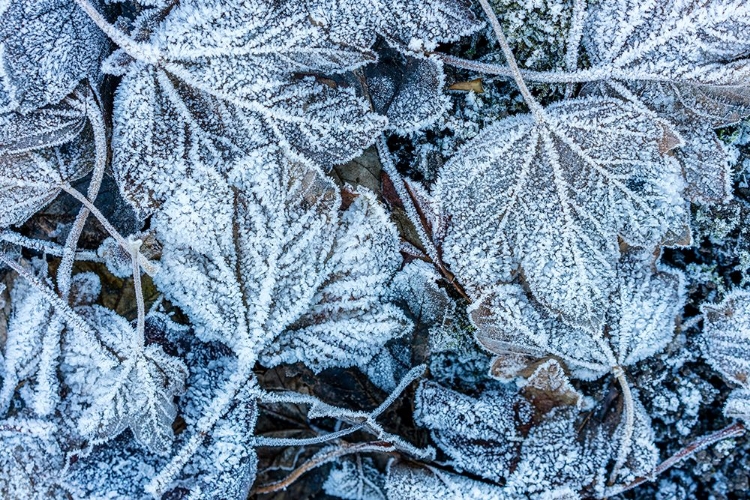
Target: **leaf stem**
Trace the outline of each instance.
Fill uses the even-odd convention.
[[[491,6],[489,5],[488,0],[478,0],[488,18],[505,57],[512,75],[533,115],[537,121],[543,121],[543,113],[541,105],[538,103],[529,90],[525,82],[511,49],[503,32],[499,22]]]
[[[105,126],[101,109],[90,94],[81,99],[82,95],[78,94],[79,99],[83,101],[88,119],[93,129],[95,149],[95,163],[87,194],[88,199],[97,199],[103,178],[107,161],[108,152]],[[57,274],[57,284],[59,292],[63,300],[68,300],[71,284],[72,270],[78,243],[90,211],[84,205],[80,210],[66,239],[61,260]]]
[[[131,243],[126,240],[114,227],[90,200],[68,183],[63,183],[61,188],[80,202],[91,212],[104,227],[109,234],[129,253],[131,252]],[[147,259],[141,254],[138,260],[140,265],[146,273],[152,276],[157,272],[153,265],[149,263]]]
[[[0,232],[0,240],[29,249],[58,257],[62,257],[66,247],[49,241],[32,239],[9,230]],[[94,251],[85,251],[77,250],[75,254],[75,260],[80,261],[103,262]]]
[[[283,480],[255,488],[251,493],[252,495],[265,494],[283,490],[287,488],[308,471],[326,464],[340,457],[351,454],[358,453],[370,453],[375,452],[386,453],[395,451],[395,447],[389,443],[380,441],[371,442],[351,444],[345,443],[338,447],[332,450],[325,450],[315,455],[306,462],[292,472]]]
[[[134,283],[134,287],[137,309],[136,336],[138,341],[137,345],[139,350],[145,345],[145,305],[142,287],[141,278],[140,252],[141,240],[136,240],[131,243],[129,248],[132,262]]]
[[[94,5],[88,0],[74,0],[79,6],[100,29],[107,37],[134,59],[153,64],[157,64],[159,60],[159,52],[149,45],[136,42],[113,25],[109,23]]]
[[[619,366],[615,366],[613,370],[614,375],[622,389],[625,414],[625,425],[616,461],[610,478],[610,482],[614,483],[621,469],[626,462],[632,447],[632,438],[634,430],[634,406],[632,393],[623,369]]]

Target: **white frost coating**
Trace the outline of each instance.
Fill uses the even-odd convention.
[[[450,221],[443,248],[445,259],[474,300],[498,282],[508,282],[520,270],[536,299],[571,322],[596,331],[603,326],[607,298],[617,285],[618,236],[631,244],[650,248],[665,241],[681,241],[688,230],[689,213],[681,195],[684,184],[679,164],[664,153],[673,146],[668,130],[634,105],[611,99],[592,98],[563,101],[544,110],[544,123],[536,123],[531,116],[516,116],[494,123],[463,148],[443,168],[435,190],[442,218]]]
[[[372,459],[357,455],[354,459],[342,460],[332,468],[323,486],[326,494],[347,500],[386,500],[386,496],[383,490],[385,478],[373,465]]]
[[[179,193],[169,199],[153,223],[164,246],[156,286],[187,312],[202,339],[218,340],[228,345],[250,366],[259,355],[264,364],[301,361],[318,370],[331,366],[349,366],[366,363],[386,341],[405,332],[410,324],[399,309],[384,302],[389,282],[399,263],[397,234],[384,211],[371,194],[361,193],[347,210],[339,211],[340,198],[335,186],[318,171],[288,161],[278,151],[273,164],[248,163],[235,183],[242,187],[230,188],[219,176],[206,174],[211,184],[182,184]]]
[[[741,386],[730,393],[724,411],[725,415],[730,418],[739,418],[750,424],[750,292],[738,289],[729,293],[723,302],[717,305],[705,304],[700,308],[704,318],[703,353],[713,368],[730,381]]]
[[[466,477],[432,468],[418,468],[391,462],[388,467],[388,472],[385,486],[388,500],[502,500],[514,498],[509,496],[498,486],[473,480]]]
[[[606,313],[607,335],[604,330],[592,331],[567,324],[530,300],[519,285],[501,285],[493,289],[469,308],[471,319],[478,329],[476,338],[486,349],[497,354],[514,353],[542,357],[549,354],[559,357],[570,367],[574,376],[587,380],[597,379],[617,367],[629,366],[658,352],[672,339],[676,316],[681,312],[685,300],[683,277],[678,271],[665,268],[653,272],[653,256],[648,252],[634,251],[624,255],[616,270],[615,290],[607,297],[608,307]]]
[[[71,411],[78,414],[77,427],[80,434],[96,442],[105,442],[129,427],[139,443],[156,453],[166,453],[171,447],[173,434],[171,426],[176,414],[173,398],[182,393],[187,372],[185,365],[180,359],[167,355],[158,344],[143,346],[128,322],[108,309],[95,305],[78,308],[77,312],[98,334],[100,341],[96,342],[76,331],[69,331],[63,346],[63,362],[62,369],[64,380],[71,393],[65,401]],[[108,351],[115,355],[117,361],[104,356],[103,351]]]
[[[67,0],[13,0],[0,14],[0,112],[15,111],[26,113],[49,104],[56,104],[73,91],[80,81],[87,79],[94,81],[99,79],[98,67],[107,45],[106,38],[82,10],[74,2]]]

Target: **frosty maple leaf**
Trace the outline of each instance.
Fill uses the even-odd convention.
[[[487,349],[498,354],[515,353],[541,357],[551,354],[565,361],[578,378],[593,380],[609,372],[614,368],[632,365],[664,348],[673,336],[675,318],[680,314],[685,299],[682,274],[662,267],[654,274],[651,254],[647,252],[629,252],[623,256],[617,268],[617,286],[607,298],[608,304],[605,327],[598,332],[568,324],[529,300],[521,285],[499,285],[470,306],[469,310],[472,321],[479,328],[475,338]]]
[[[243,168],[242,188],[231,188],[215,177],[210,184],[186,186],[163,206],[154,223],[164,247],[156,283],[165,294],[187,312],[203,339],[222,341],[248,361],[260,355],[265,364],[302,361],[317,370],[336,365],[364,364],[389,339],[404,332],[409,322],[398,309],[383,302],[389,281],[400,261],[395,230],[371,194],[362,193],[346,211],[339,212],[340,199],[334,184],[315,169],[286,160],[280,151],[264,155],[275,163],[248,162]],[[210,222],[201,220],[202,213],[211,213]]]
[[[183,391],[187,373],[184,364],[177,358],[167,355],[156,343],[144,347],[135,331],[125,319],[108,309],[95,305],[78,308],[77,313],[98,333],[100,340],[95,342],[84,333],[74,329],[68,333],[63,349],[65,382],[72,393],[67,402],[80,410],[78,428],[82,435],[95,441],[104,441],[130,428],[139,443],[158,453],[163,453],[169,449],[173,440],[172,423],[177,413],[173,399]]]
[[[562,101],[532,116],[515,116],[492,124],[456,154],[443,168],[435,190],[442,218],[448,220],[448,232],[443,243],[443,258],[474,297],[500,282],[508,282],[521,272],[537,300],[572,323],[599,331],[603,325],[607,297],[617,284],[615,264],[619,255],[618,237],[635,246],[652,247],[660,243],[682,241],[689,232],[687,207],[680,194],[684,184],[679,164],[665,153],[676,144],[670,130],[632,104],[611,99],[588,98]]]
[[[537,357],[552,355],[565,361],[576,377],[590,380],[598,378],[611,371],[622,386],[625,406],[620,450],[612,477],[622,473],[626,465],[634,461],[633,455],[645,448],[632,440],[643,426],[638,427],[638,402],[630,390],[623,368],[632,365],[664,348],[673,335],[674,322],[684,303],[683,279],[680,274],[663,269],[655,274],[652,269],[652,256],[647,252],[630,252],[623,255],[617,270],[617,287],[609,297],[605,326],[598,332],[570,325],[529,301],[521,285],[499,285],[470,307],[471,319],[478,329],[475,337],[487,349],[502,356],[509,353]]]
[[[745,1],[723,0],[707,2],[682,2],[671,0],[658,5],[649,5],[627,0],[609,0],[590,5],[583,31],[583,43],[591,62],[591,73],[600,78],[623,80],[624,85],[615,84],[616,92],[627,98],[633,98],[673,123],[685,142],[675,153],[683,165],[689,188],[687,194],[690,198],[708,201],[721,201],[731,196],[729,165],[732,158],[713,134],[712,129],[736,123],[744,116],[750,115],[750,91],[747,86],[750,81],[750,38],[744,36],[750,26],[750,9]]]
[[[198,0],[179,3],[158,24],[136,23],[151,29],[134,34],[139,41],[132,41],[104,22],[92,6],[83,1],[79,2],[122,47],[107,66],[125,74],[116,94],[114,113],[113,168],[125,195],[138,208],[149,212],[172,192],[174,180],[187,176],[198,163],[229,175],[237,159],[252,156],[268,144],[280,144],[287,155],[301,161],[326,167],[352,158],[371,143],[386,123],[384,119],[368,111],[363,100],[356,97],[352,89],[320,83],[311,75],[346,72],[374,60],[374,55],[366,48],[336,43],[298,3],[260,0],[251,2]],[[123,50],[132,61],[122,68]]]
[[[741,387],[730,392],[724,411],[727,416],[742,419],[750,423],[750,292],[743,290],[736,290],[727,295],[723,302],[717,305],[704,304],[701,308],[704,318],[703,351],[711,366],[727,379]]]
[[[14,0],[0,4],[0,112],[15,111],[26,113],[49,104],[56,104],[73,91],[80,81],[86,79],[97,81],[99,73],[99,63],[106,47],[106,38],[89,18],[73,3],[66,0]]]

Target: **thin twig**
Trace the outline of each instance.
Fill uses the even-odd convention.
[[[65,250],[63,246],[50,241],[40,240],[27,237],[9,230],[0,232],[0,240],[32,250],[61,258]],[[102,260],[95,252],[77,250],[74,257],[76,261],[102,262]]]
[[[543,121],[543,114],[541,105],[538,103],[529,90],[525,82],[518,65],[497,18],[492,8],[487,0],[479,0],[480,3],[493,28],[497,39],[500,45],[511,73],[534,117],[539,121]]]
[[[141,241],[137,240],[130,244],[130,252],[132,263],[134,283],[134,287],[137,309],[136,335],[138,343],[138,347],[141,349],[145,342],[145,304],[142,287],[141,278],[141,267],[139,262]]]
[[[326,464],[342,456],[357,453],[368,453],[375,452],[386,453],[395,451],[395,447],[389,443],[385,442],[368,442],[364,443],[351,444],[345,443],[332,450],[327,450],[314,456],[291,473],[287,477],[280,481],[255,488],[250,494],[265,494],[286,489],[304,474],[309,471]]]
[[[634,488],[646,482],[653,481],[658,476],[667,470],[685,460],[696,453],[720,441],[742,435],[746,429],[742,423],[738,422],[709,435],[701,437],[676,453],[663,462],[658,466],[647,476],[640,477],[625,485],[617,486],[607,489],[605,495],[606,497],[614,496]]]
[[[96,199],[101,186],[107,162],[108,151],[105,126],[101,110],[91,95],[87,95],[83,100],[88,120],[92,127],[94,135],[95,153],[95,163],[87,194],[88,199]],[[79,240],[89,214],[88,207],[82,206],[67,236],[61,261],[57,273],[57,284],[59,292],[63,300],[68,300],[70,290],[73,265]]]
[[[104,227],[107,232],[118,242],[123,249],[130,253],[131,249],[131,243],[120,234],[116,229],[90,200],[68,183],[63,183],[61,188],[80,202],[91,212]],[[138,260],[140,265],[146,273],[152,276],[156,273],[156,270],[141,253]]]

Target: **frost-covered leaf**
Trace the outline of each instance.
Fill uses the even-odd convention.
[[[392,51],[387,51],[386,56],[382,56],[378,63],[367,68],[365,73],[369,95],[375,110],[388,118],[388,129],[403,136],[430,126],[445,112],[449,104],[448,98],[443,92],[445,75],[440,61],[432,57],[409,55],[402,56]],[[403,63],[400,58],[406,59]]]
[[[55,435],[58,430],[54,424],[40,420],[21,418],[0,419],[0,491],[5,499],[63,498],[54,486],[63,467],[63,456]]]
[[[744,0],[714,0],[707,2],[673,0],[645,3],[634,0],[607,0],[590,4],[583,34],[583,43],[591,60],[592,67],[603,73],[611,73],[616,78],[639,80],[669,81],[694,85],[743,86],[750,78],[750,61],[747,57],[750,47],[750,39],[745,36],[750,25],[750,7]]]
[[[671,152],[682,167],[686,182],[685,197],[706,202],[726,201],[731,195],[731,189],[733,157],[714,132],[714,128],[730,125],[750,113],[750,89],[744,107],[741,102],[725,101],[722,93],[715,97],[708,95],[701,98],[695,94],[700,91],[688,86],[679,86],[665,82],[628,82],[625,86],[608,82],[589,84],[582,90],[586,94],[594,94],[633,99],[669,122],[682,139],[682,144]]]
[[[222,341],[248,361],[261,354],[264,364],[303,361],[316,370],[335,365],[350,366],[368,361],[387,340],[404,332],[409,322],[397,308],[384,302],[389,280],[400,262],[395,231],[372,195],[362,193],[347,210],[339,211],[340,198],[333,184],[317,170],[286,160],[281,154],[266,156],[276,161],[263,164],[250,162],[243,168],[242,187],[232,189],[215,177],[211,188],[184,185],[180,195],[171,198],[154,222],[164,248],[156,283],[165,294],[187,312],[202,339]],[[200,220],[205,213],[211,214],[210,220]]]
[[[670,129],[634,105],[612,99],[589,98],[563,101],[546,109],[539,121],[530,116],[516,116],[494,123],[465,146],[446,164],[435,188],[443,219],[448,220],[448,233],[443,246],[444,258],[474,299],[495,285],[522,274],[536,299],[568,321],[596,331],[603,327],[608,297],[618,284],[616,265],[619,254],[618,237],[635,246],[652,247],[660,243],[683,242],[689,232],[687,207],[681,196],[684,183],[679,164],[666,153],[676,144]]]
[[[750,390],[739,388],[741,389],[736,389],[731,392],[724,407],[724,414],[729,418],[735,418],[744,420],[746,423],[750,421]]]
[[[434,441],[450,457],[452,466],[498,482],[510,473],[521,448],[523,437],[518,430],[530,423],[533,411],[531,406],[526,400],[510,390],[483,392],[479,399],[472,398],[430,382],[422,382],[415,397],[416,405],[414,416],[416,424],[429,428]]]
[[[470,307],[470,315],[478,330],[476,338],[486,349],[499,354],[514,353],[538,358],[553,355],[566,362],[575,376],[586,379],[596,379],[617,366],[630,366],[664,348],[673,336],[675,318],[681,311],[685,299],[682,274],[665,268],[653,269],[653,256],[646,252],[632,252],[624,254],[616,270],[617,287],[607,298],[606,326],[597,332],[567,324],[530,300],[520,285],[499,285]]]
[[[0,116],[0,226],[22,223],[56,197],[64,184],[77,180],[88,174],[93,167],[93,150],[83,110],[84,103],[74,97],[58,105],[38,110],[24,115],[12,111]]]
[[[39,415],[43,416],[50,413],[57,397],[58,383],[56,371],[60,337],[63,325],[41,292],[23,279],[17,279],[10,293],[12,310],[3,347],[4,366],[1,373],[3,380],[0,392],[0,413],[4,414],[8,409],[9,405],[19,383],[28,380],[34,380],[31,404]],[[30,267],[32,272],[46,280],[47,266],[41,261],[34,261]]]
[[[729,380],[750,390],[750,292],[742,290],[736,290],[727,295],[723,302],[717,305],[705,304],[701,307],[704,318],[704,338],[703,353],[713,368]]]
[[[324,491],[329,495],[347,500],[386,500],[386,496],[383,490],[385,478],[373,465],[372,459],[357,455],[355,459],[340,461],[332,468],[323,486]]]
[[[545,415],[557,406],[571,406],[575,408],[581,408],[583,396],[571,384],[560,363],[554,359],[549,359],[540,364],[528,378],[523,388],[523,394],[531,403],[539,414]]]
[[[478,481],[459,475],[432,468],[417,468],[398,463],[390,463],[385,487],[387,492],[388,500],[499,500],[514,498],[509,496],[498,486]]]
[[[67,0],[9,0],[0,4],[0,112],[19,111],[25,113],[62,100],[84,79],[97,81],[99,77],[99,63],[107,46],[106,37],[75,3]]]
[[[651,423],[651,419],[639,399],[634,397],[634,421],[631,439],[632,443],[631,448],[623,467],[618,472],[618,479],[626,484],[639,477],[645,476],[653,470],[657,464],[659,456],[658,450],[654,442],[655,437]],[[613,442],[619,442],[623,433],[626,432],[626,422],[622,421],[615,431],[613,438]]]
[[[330,36],[340,41],[368,46],[373,43],[376,34],[382,36],[392,45],[400,48],[434,50],[438,43],[455,41],[476,31],[482,26],[464,0],[426,0],[422,1],[408,0],[368,0],[361,2],[354,0],[338,0],[322,2],[317,0],[306,0],[307,7],[312,18],[330,31]]]
[[[257,417],[257,405],[246,388],[236,396],[234,405],[220,421],[186,468],[180,483],[190,487],[190,498],[218,500],[245,500],[256,477],[257,460],[256,453],[252,446],[255,424]]]
[[[558,491],[557,496],[550,495],[550,498],[578,498],[575,492],[580,491],[600,480],[599,473],[606,465],[612,450],[606,447],[594,447],[589,443],[579,439],[577,422],[578,412],[575,408],[563,407],[554,409],[539,423],[533,426],[524,440],[519,462],[505,485],[512,498],[520,498]],[[562,494],[567,487],[567,497]]]
[[[163,453],[170,449],[173,438],[172,423],[176,415],[174,397],[182,393],[187,372],[184,363],[179,359],[169,355],[157,344],[143,345],[136,332],[125,319],[106,308],[95,305],[77,308],[77,312],[99,335],[99,342],[94,341],[83,333],[75,330],[69,331],[63,349],[65,382],[71,392],[68,403],[73,411],[80,412],[77,424],[80,434],[96,442],[103,442],[130,428],[138,443],[157,453]]]
[[[270,144],[279,144],[285,153],[293,158],[325,167],[351,159],[372,142],[385,124],[385,120],[368,111],[362,99],[356,97],[352,89],[319,83],[313,76],[301,77],[297,75],[338,73],[362,66],[375,58],[368,48],[335,42],[299,3],[287,2],[282,5],[270,0],[244,1],[195,0],[179,3],[150,34],[147,44],[129,52],[138,59],[128,68],[118,89],[115,102],[114,171],[126,196],[139,209],[147,211],[161,203],[174,189],[174,183],[197,167],[215,169],[233,178],[235,163],[252,155],[258,163],[265,161],[259,150]]]
[[[621,80],[626,89],[624,97],[633,98],[672,122],[686,143],[676,151],[676,158],[682,162],[688,184],[687,197],[704,201],[723,201],[731,196],[730,157],[710,129],[733,124],[750,114],[750,88],[746,85],[750,78],[750,39],[744,35],[750,26],[750,8],[742,0],[719,0],[708,2],[670,0],[665,2],[644,4],[631,0],[608,0],[590,5],[583,33],[583,42],[596,77]]]
[[[414,261],[407,264],[396,275],[391,286],[391,295],[393,300],[404,303],[416,321],[427,326],[442,323],[446,317],[450,317],[454,312],[455,304],[450,298],[445,290],[439,286],[438,281],[442,278],[435,270],[434,266],[423,261]]]

